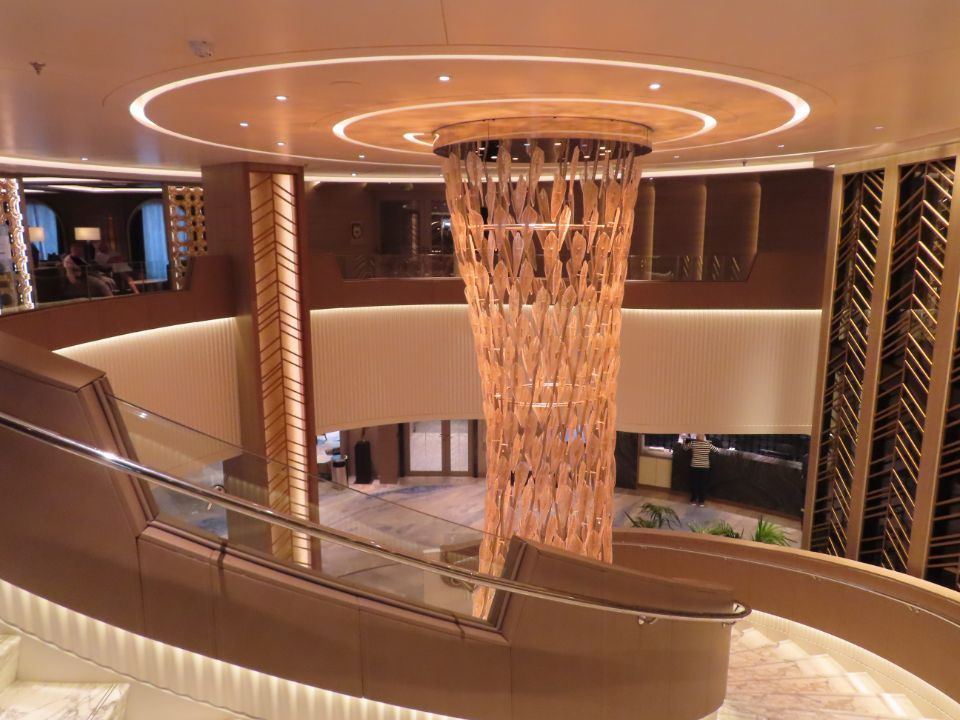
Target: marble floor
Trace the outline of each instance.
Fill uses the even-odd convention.
[[[899,718],[930,720],[952,720],[959,706],[948,700],[919,692],[915,686],[898,681],[885,662],[867,654],[853,655],[842,648],[842,641],[802,626],[758,612],[733,627],[726,699],[715,720],[892,720]]]
[[[13,635],[0,635],[0,720],[122,720],[125,716],[129,686],[123,683],[40,682],[19,679],[20,637]]]
[[[482,529],[483,513],[484,480],[473,478],[425,476],[402,478],[398,484],[381,484],[377,481],[368,485],[351,485],[350,487],[366,495],[477,530]],[[683,496],[658,488],[646,488],[639,490],[616,489],[614,527],[627,527],[631,525],[628,515],[637,517],[642,504],[649,502],[672,507],[679,517],[680,527],[675,529],[687,530],[689,526],[725,521],[748,536],[752,532],[761,514],[722,502],[708,500],[705,508],[690,505]],[[367,516],[386,514],[397,518],[404,517],[401,511],[392,510],[389,504],[369,504],[350,493],[341,495],[339,503],[331,503],[329,507],[339,513]],[[783,527],[791,545],[798,545],[800,538],[800,521],[781,517],[766,517]]]

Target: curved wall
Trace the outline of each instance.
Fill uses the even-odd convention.
[[[808,433],[810,428],[820,312],[803,310],[624,310],[622,347],[623,357],[619,387],[618,428],[636,432],[707,431],[717,433]],[[377,425],[419,419],[481,417],[480,386],[466,306],[434,305],[328,309],[311,311],[315,395],[318,431]]]
[[[63,348],[55,352],[69,358],[105,371],[115,395],[159,414],[232,443],[239,443],[239,415],[236,348],[238,335],[234,317],[184,324],[127,334]]]
[[[810,428],[820,311],[788,310],[625,310],[623,314],[622,363],[618,397],[618,429],[636,432],[808,433]],[[314,388],[318,431],[381,425],[414,420],[480,418],[480,385],[466,305],[422,305],[312,310]],[[62,349],[61,354],[105,371],[117,395],[160,414],[236,444],[239,440],[235,319],[221,319],[133,333]]]

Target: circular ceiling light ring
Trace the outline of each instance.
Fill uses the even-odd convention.
[[[662,110],[690,116],[700,121],[701,127],[694,132],[667,140],[663,144],[674,143],[686,140],[708,133],[717,127],[718,123],[716,118],[704,112],[679,106],[628,100],[594,98],[548,97],[528,97],[524,98],[489,98],[473,100],[445,101],[382,109],[359,114],[337,122],[332,129],[333,133],[342,140],[359,146],[391,152],[423,155],[422,151],[408,150],[370,143],[355,139],[346,133],[348,128],[361,121],[395,113],[456,107],[513,104],[555,103],[559,104],[590,103],[607,106],[618,106]],[[432,145],[416,138],[431,133],[417,132],[408,132],[403,135],[404,139],[416,144],[433,148]]]
[[[176,89],[212,80],[270,71],[326,66],[384,62],[474,61],[481,62],[534,62],[613,67],[660,72],[706,78],[753,88],[773,95],[791,106],[793,114],[790,119],[775,128],[751,136],[699,146],[707,147],[751,140],[785,131],[803,122],[810,115],[810,105],[800,96],[790,91],[764,82],[718,72],[626,60],[538,55],[466,54],[445,53],[439,54],[360,56],[327,58],[260,65],[213,72],[173,81],[144,92],[130,103],[129,111],[136,121],[148,128],[172,137],[210,146],[282,157],[280,153],[246,148],[197,138],[162,127],[150,119],[146,112],[147,105],[159,96]],[[328,158],[297,155],[293,157],[321,162],[358,162],[339,158]],[[419,165],[405,165],[409,167],[426,167]]]

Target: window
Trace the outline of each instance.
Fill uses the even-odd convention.
[[[38,242],[31,240],[37,251],[41,260],[46,260],[49,254],[59,252],[59,240],[58,223],[56,214],[47,204],[29,202],[26,206],[28,227],[38,227],[43,229],[43,239]]]
[[[141,215],[146,273],[146,279],[155,280],[165,280],[168,275],[168,251],[164,220],[163,203],[159,200],[151,200],[142,204],[139,209]]]

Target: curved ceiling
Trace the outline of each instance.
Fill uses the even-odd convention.
[[[960,137],[960,96],[953,81],[960,71],[960,4],[950,0],[844,0],[810,0],[790,6],[750,0],[703,3],[692,0],[622,0],[466,3],[453,0],[353,0],[349,3],[233,0],[169,0],[161,5],[101,0],[80,3],[36,0],[3,8],[7,34],[1,62],[0,163],[22,169],[115,170],[188,177],[202,165],[243,159],[304,164],[310,177],[354,179],[437,179],[439,163],[429,148],[436,127],[465,120],[542,115],[613,118],[641,122],[654,128],[654,153],[647,159],[653,174],[692,170],[826,164],[946,142]],[[193,40],[207,41],[213,55],[200,59],[190,50]],[[37,74],[30,62],[45,64]]]

